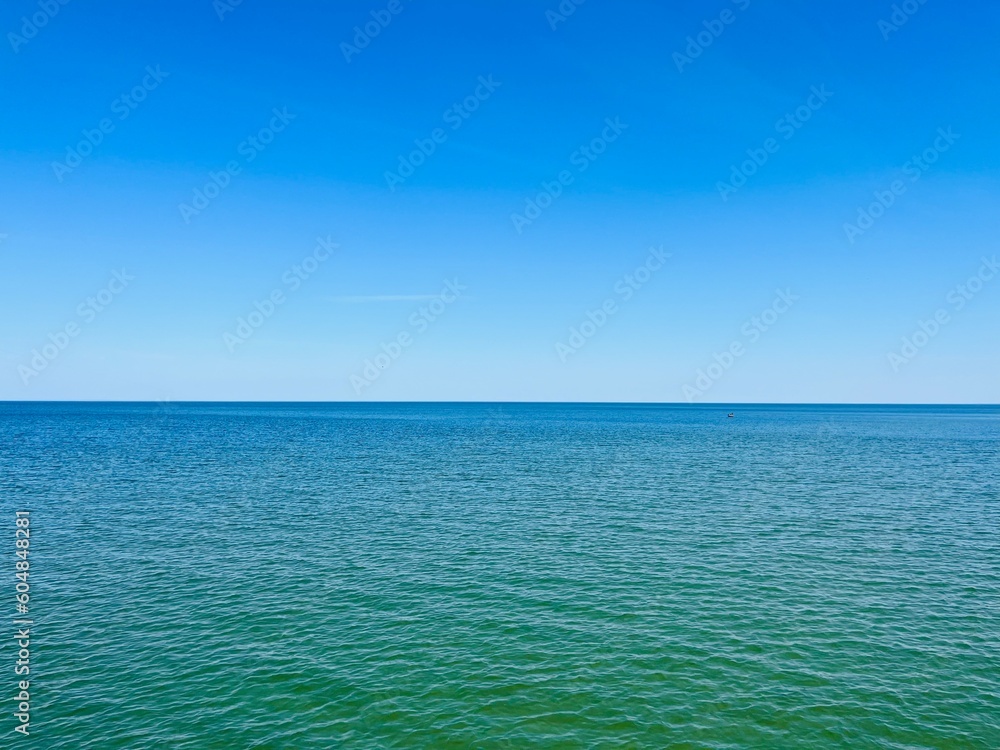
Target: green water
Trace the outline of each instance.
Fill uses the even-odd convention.
[[[12,613],[14,510],[31,509],[31,736],[14,734],[15,648],[11,637],[0,648],[0,693],[6,700],[0,747],[60,750],[139,748],[1000,748],[1000,408],[738,407],[694,407],[489,405],[0,405],[1,515]]]

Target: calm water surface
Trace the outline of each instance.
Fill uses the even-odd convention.
[[[0,747],[56,750],[162,748],[706,748],[1000,748],[1000,407],[807,407],[769,406],[705,407],[570,405],[165,405],[0,403],[0,524],[6,527],[4,637],[0,642]],[[31,510],[31,738],[14,735],[14,510]]]

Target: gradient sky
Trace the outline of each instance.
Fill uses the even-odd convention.
[[[0,76],[7,105],[0,126],[0,399],[685,401],[695,386],[699,402],[1000,402],[1000,275],[982,264],[1000,254],[1000,107],[998,102],[1000,7],[989,2],[910,2],[911,16],[887,2],[770,3],[759,0],[674,3],[485,1],[315,2],[176,0],[144,3],[10,0],[0,11]],[[610,298],[616,311],[571,355],[558,347]],[[275,289],[285,294],[272,315],[236,346],[229,337]],[[428,138],[435,150],[392,190],[385,174]],[[670,256],[627,300],[622,281],[648,259],[651,246]],[[563,172],[562,192],[528,224],[511,219]],[[183,210],[208,183],[232,162],[240,171],[198,213]],[[845,231],[880,192],[893,202],[862,234]],[[719,185],[755,152],[761,164],[740,188],[722,196]],[[798,298],[764,331],[751,322],[776,301],[778,290]],[[320,236],[340,245],[310,273],[294,271],[315,251]],[[395,360],[376,356],[402,333],[410,342]],[[467,289],[449,303],[433,301],[454,280]],[[282,127],[267,144],[247,141],[272,123]],[[379,31],[354,49],[356,26]],[[452,107],[480,94],[464,120]],[[445,312],[428,324],[427,305]],[[724,368],[732,345],[743,352]]]

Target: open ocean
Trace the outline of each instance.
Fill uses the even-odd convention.
[[[0,506],[5,614],[0,651],[0,747],[64,750],[247,748],[266,749],[777,748],[1000,749],[1000,407],[724,406],[468,404],[203,404],[1,403],[0,413]],[[14,513],[30,509],[31,735],[15,734]]]

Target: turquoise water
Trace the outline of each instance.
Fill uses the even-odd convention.
[[[6,699],[0,746],[57,750],[150,748],[1000,748],[1000,407],[813,407],[763,406],[693,407],[573,405],[145,405],[0,403],[0,523],[7,526],[5,613],[14,611],[14,510],[31,510],[31,737],[14,735],[15,643],[5,636],[0,647],[0,696]]]

